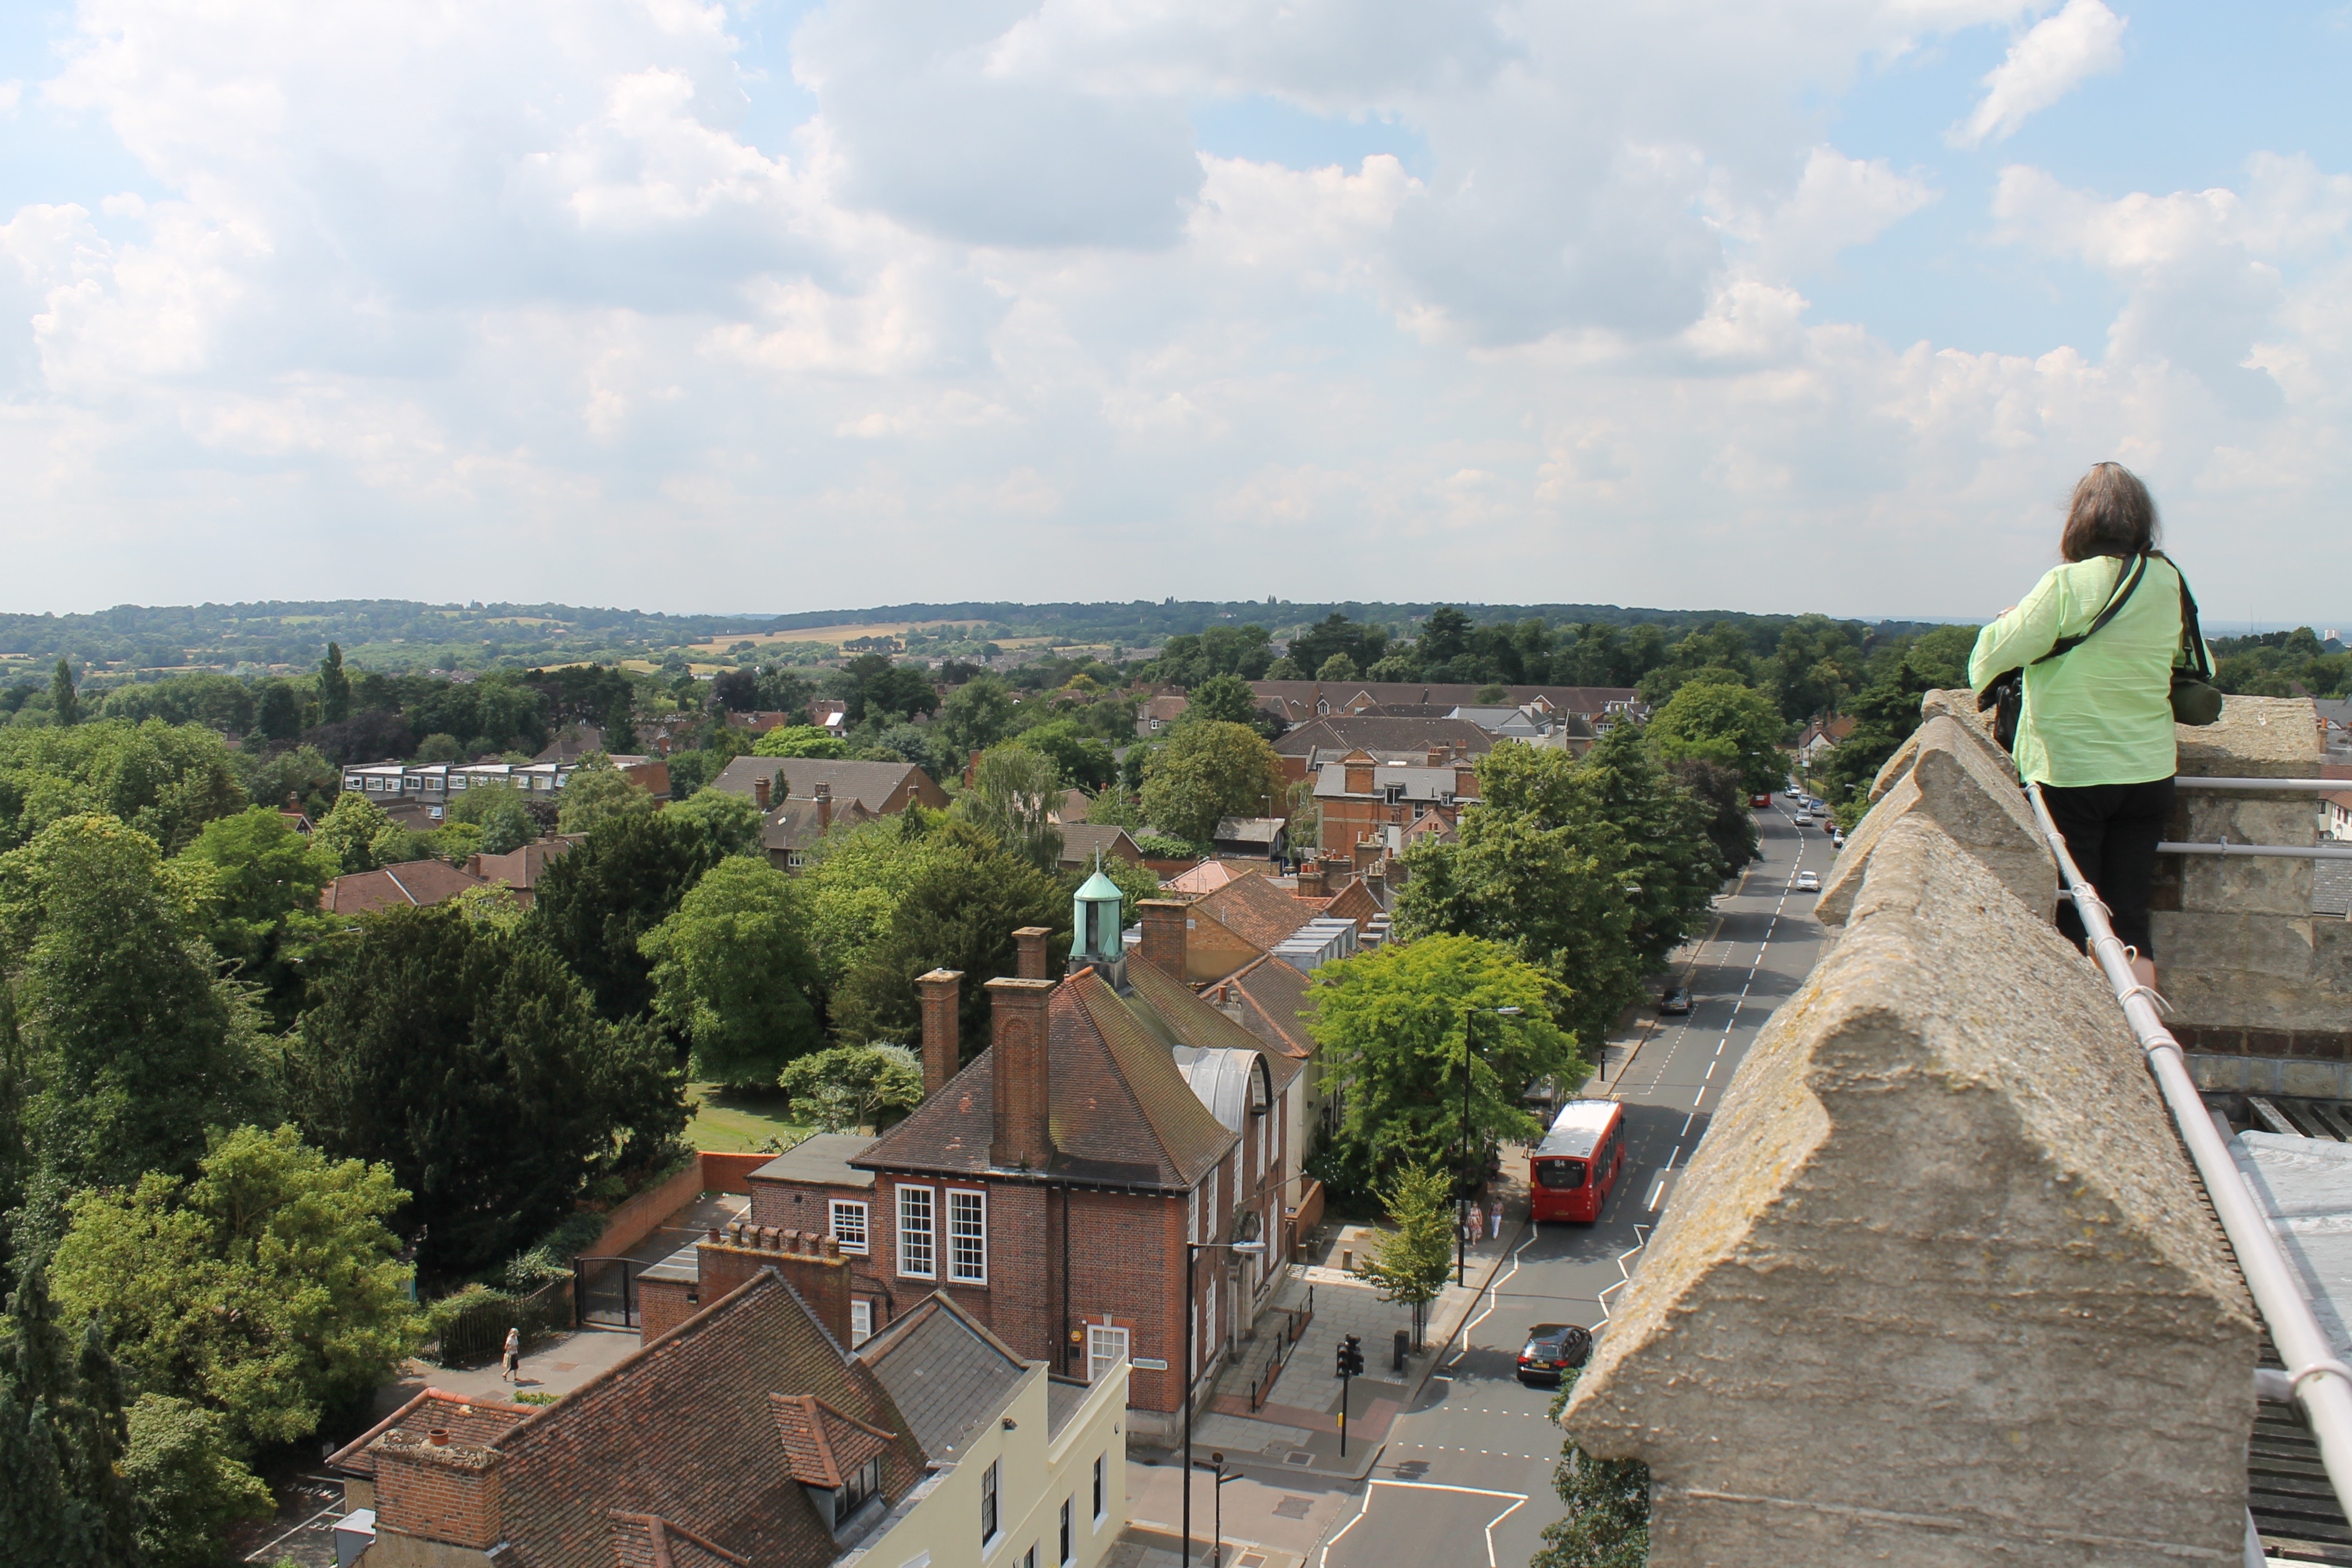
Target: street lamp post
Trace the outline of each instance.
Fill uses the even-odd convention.
[[[1523,1010],[1516,1005],[1488,1008],[1466,1007],[1465,1017],[1465,1051],[1462,1116],[1462,1158],[1460,1185],[1457,1194],[1457,1285],[1466,1285],[1467,1207],[1472,1184],[1470,1166],[1471,1131],[1470,1126],[1472,1076],[1472,1032],[1474,1017],[1482,1014],[1498,1016],[1518,1016]]]
[[[1265,1255],[1267,1247],[1263,1240],[1247,1240],[1224,1243],[1200,1243],[1186,1241],[1186,1315],[1181,1398],[1184,1415],[1181,1517],[1183,1568],[1191,1568],[1191,1527],[1193,1461],[1192,1449],[1194,1358],[1197,1328],[1194,1262],[1200,1250],[1222,1250],[1247,1256]]]
[[[1237,1472],[1228,1473],[1225,1468],[1225,1456],[1220,1451],[1213,1452],[1210,1463],[1200,1468],[1212,1471],[1215,1479],[1213,1493],[1215,1503],[1213,1512],[1212,1568],[1222,1568],[1222,1487],[1241,1478]]]

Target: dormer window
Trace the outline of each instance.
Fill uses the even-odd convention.
[[[866,1502],[880,1492],[881,1485],[881,1460],[878,1454],[845,1479],[844,1485],[834,1492],[835,1503],[833,1527],[837,1530],[849,1521]]]

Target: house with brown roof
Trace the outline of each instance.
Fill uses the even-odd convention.
[[[1163,889],[1172,896],[1197,897],[1212,892],[1242,877],[1261,874],[1268,868],[1261,862],[1212,858],[1202,861],[1171,878],[1163,879]]]
[[[466,870],[471,876],[486,883],[503,886],[511,890],[519,906],[527,910],[534,900],[536,886],[549,865],[583,841],[581,836],[556,835],[526,844],[512,851],[496,855],[475,854],[468,857]]]
[[[1333,714],[1361,714],[1374,710],[1403,707],[1448,710],[1479,705],[1493,689],[1467,683],[1418,682],[1328,682],[1318,679],[1251,681],[1262,710],[1294,725]],[[1641,710],[1639,693],[1634,689],[1523,685],[1504,687],[1504,701],[1512,706],[1536,705],[1544,711],[1580,715],[1592,721]]]
[[[1145,901],[1142,946],[1131,958],[1122,945],[1118,889],[1098,877],[1078,891],[1067,976],[1047,980],[1044,928],[1016,932],[1020,973],[987,983],[993,1007],[991,1045],[957,1071],[960,974],[936,971],[921,978],[926,1100],[848,1164],[874,1174],[868,1258],[872,1272],[906,1298],[938,1289],[1018,1352],[1092,1384],[1130,1359],[1135,1370],[1127,1391],[1132,1429],[1164,1439],[1179,1421],[1188,1355],[1198,1395],[1272,1295],[1280,1259],[1219,1252],[1202,1258],[1190,1302],[1184,1297],[1186,1241],[1280,1240],[1290,1132],[1285,1097],[1262,1041],[1185,984],[1188,908],[1178,901]]]
[[[1181,693],[1154,695],[1138,705],[1135,721],[1135,734],[1137,739],[1147,739],[1166,732],[1189,708],[1189,699]]]
[[[1058,827],[1064,840],[1057,865],[1066,872],[1078,872],[1094,866],[1098,856],[1120,859],[1130,865],[1142,865],[1144,854],[1126,829],[1114,826],[1066,820]]]
[[[322,887],[318,908],[322,913],[350,915],[398,907],[432,907],[470,889],[488,885],[484,879],[440,860],[428,858],[383,867],[375,870],[347,874],[332,879]]]
[[[760,803],[764,813],[777,800],[815,800],[817,785],[825,785],[838,808],[854,802],[875,816],[899,815],[911,801],[933,809],[944,809],[950,802],[943,790],[920,768],[909,763],[741,756],[732,759],[708,787],[759,800],[763,784],[769,798]]]
[[[821,839],[837,825],[853,826],[875,819],[878,815],[856,799],[837,806],[828,783],[817,782],[814,799],[772,802],[766,779],[755,780],[755,802],[762,812],[761,843],[770,861],[778,868],[795,875],[806,867],[808,858]]]
[[[1272,742],[1289,779],[1294,783],[1315,776],[1324,765],[1361,751],[1381,763],[1429,766],[1450,766],[1486,755],[1496,742],[1496,735],[1474,721],[1452,717],[1410,718],[1370,714],[1317,718],[1297,726]]]
[[[872,1563],[1020,1561],[1100,1563],[1126,1521],[1119,1425],[1124,1366],[1109,1368],[1091,1390],[1021,1357],[956,1304],[935,1297],[913,1305],[889,1331],[854,1352],[845,1348],[846,1269],[814,1238],[738,1227],[704,1244],[703,1300],[635,1354],[545,1407],[470,1399],[430,1388],[330,1458],[352,1510],[338,1534],[365,1545],[356,1563],[401,1568],[822,1568],[856,1556]]]
[[[1286,1124],[1297,1131],[1287,1142],[1282,1172],[1286,1205],[1295,1209],[1303,1189],[1303,1156],[1316,1131],[1330,1132],[1339,1113],[1339,1096],[1326,1089],[1316,1068],[1318,1045],[1308,1028],[1310,976],[1284,958],[1268,953],[1206,988],[1200,995],[1256,1037],[1270,1060],[1280,1093],[1285,1097]]]
[[[1801,763],[1811,765],[1826,756],[1848,737],[1855,727],[1856,721],[1850,717],[1839,716],[1809,723],[1801,732],[1796,745],[1796,755]]]
[[[1181,976],[1189,985],[1201,985],[1231,973],[1276,948],[1323,912],[1321,900],[1302,898],[1263,875],[1241,877],[1185,905],[1186,943]]]
[[[1317,773],[1313,796],[1321,814],[1321,842],[1325,848],[1345,854],[1367,840],[1377,840],[1395,854],[1402,851],[1406,830],[1434,812],[1449,831],[1462,809],[1477,801],[1479,787],[1475,771],[1465,759],[1447,765],[1425,765],[1381,761],[1359,749],[1341,761],[1325,763]]]

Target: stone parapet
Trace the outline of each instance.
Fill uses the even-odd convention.
[[[1881,1562],[1930,1568],[2241,1562],[2258,1324],[2121,1014],[2093,968],[1936,817],[1890,786],[1837,942],[1766,1028],[1738,1073],[1566,1413],[1566,1425],[1591,1453],[1645,1460],[1653,1475],[1653,1567]],[[1953,777],[1976,789],[1977,769],[1959,762]]]
[[[2011,766],[1969,725],[1953,717],[1941,715],[1927,719],[1881,774],[1873,795],[1877,804],[1856,827],[1836,861],[1816,903],[1816,916],[1827,925],[1843,925],[1864,881],[1864,871],[1878,844],[1894,825],[1916,815],[1932,822],[2000,879],[2011,894],[2029,908],[2054,910],[2057,889],[2056,869]]]

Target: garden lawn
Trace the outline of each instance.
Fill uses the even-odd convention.
[[[688,1090],[695,1110],[682,1137],[695,1150],[719,1152],[767,1151],[772,1141],[781,1148],[788,1148],[812,1132],[813,1128],[786,1120],[787,1100],[781,1094],[738,1094],[715,1084],[694,1084]]]

